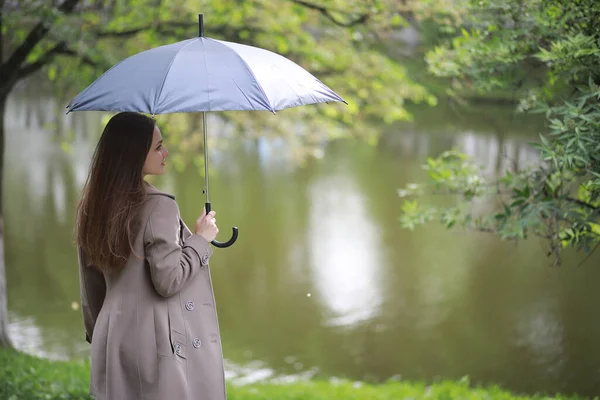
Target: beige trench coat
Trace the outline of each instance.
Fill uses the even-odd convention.
[[[81,299],[86,334],[91,342],[91,372],[90,393],[98,400],[226,400],[223,359],[215,303],[208,262],[212,252],[210,244],[202,237],[191,233],[180,217],[174,196],[163,193],[148,184],[148,197],[141,213],[141,228],[134,245],[135,254],[130,257],[125,267],[117,272],[104,274],[86,263],[85,253],[79,249],[79,260]]]

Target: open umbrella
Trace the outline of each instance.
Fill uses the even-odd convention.
[[[138,53],[123,60],[108,70],[69,103],[67,112],[91,110],[106,111],[134,111],[153,115],[182,112],[202,112],[204,141],[206,212],[210,211],[206,112],[232,110],[275,111],[297,106],[325,102],[346,102],[337,94],[300,66],[285,57],[260,48],[204,37],[203,14],[199,14],[199,37],[178,42]],[[230,247],[238,237],[238,228],[233,226],[231,239],[226,242],[212,241],[215,247]]]

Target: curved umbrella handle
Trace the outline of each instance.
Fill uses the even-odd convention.
[[[232,237],[226,242],[220,242],[216,240],[214,240],[210,243],[212,244],[216,247],[221,248],[225,248],[229,247],[234,244],[238,237],[238,228],[236,227],[232,227]],[[211,204],[207,202],[205,205],[206,213],[208,214],[211,210]]]
[[[232,227],[232,237],[226,242],[220,242],[216,240],[214,240],[210,243],[212,244],[216,247],[221,248],[225,248],[230,246],[234,244],[234,243],[237,239],[238,235],[238,228],[236,227]]]

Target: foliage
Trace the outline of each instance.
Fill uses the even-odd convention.
[[[540,150],[540,162],[521,170],[506,171],[499,179],[485,178],[472,162],[455,151],[428,160],[429,181],[401,192],[402,196],[436,192],[456,195],[458,205],[437,207],[409,200],[404,206],[403,225],[409,228],[434,219],[442,220],[447,226],[459,225],[479,230],[494,232],[503,238],[521,239],[536,235],[547,240],[549,253],[559,264],[561,251],[566,246],[590,251],[600,243],[600,103],[600,3],[594,0],[561,1],[557,0],[507,0],[497,1],[480,0],[460,3],[467,18],[460,24],[460,34],[427,52],[426,59],[430,73],[437,76],[450,78],[453,83],[447,93],[458,98],[464,89],[486,94],[498,89],[511,90],[519,101],[517,111],[545,113],[548,122],[546,132],[541,133],[540,142],[533,145]],[[497,206],[477,207],[485,196],[496,196]]]
[[[119,0],[110,2],[79,2],[72,13],[61,13],[48,2],[26,0],[13,7],[6,5],[3,31],[13,48],[24,40],[29,31],[40,20],[51,24],[52,28],[46,38],[39,43],[28,56],[28,66],[46,60],[43,69],[65,98],[81,90],[103,71],[125,57],[143,50],[198,35],[197,12],[205,13],[205,36],[253,45],[280,53],[300,64],[340,94],[350,105],[334,104],[303,107],[283,111],[275,118],[268,113],[229,112],[218,114],[228,120],[236,131],[249,135],[274,135],[283,136],[294,142],[310,145],[333,138],[351,135],[368,138],[376,133],[369,121],[382,120],[389,123],[410,117],[404,106],[405,101],[435,103],[435,98],[408,77],[404,68],[374,45],[389,36],[392,30],[406,23],[393,0],[352,1],[252,0],[212,0],[203,2],[200,9],[196,1]],[[158,121],[169,128],[164,130],[181,153],[196,151],[198,146],[189,147],[181,143],[182,132],[200,134],[198,115],[191,117],[175,115],[159,117]],[[182,159],[181,165],[190,160]]]
[[[568,397],[559,395],[553,396],[520,396],[514,395],[496,386],[484,387],[472,387],[467,377],[455,382],[446,381],[428,385],[421,383],[415,383],[392,381],[379,385],[373,385],[343,381],[314,381],[290,383],[265,382],[242,386],[228,384],[228,398],[232,400],[267,400],[271,399],[302,400],[356,400],[360,399],[381,400],[404,399],[438,399],[442,400],[453,399],[523,399],[578,399],[574,396]],[[92,399],[87,393],[89,381],[89,363],[53,362],[8,349],[0,349],[0,398],[10,400],[39,400]]]

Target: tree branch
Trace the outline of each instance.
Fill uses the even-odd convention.
[[[17,12],[21,15],[33,17],[33,12],[37,11],[41,8],[47,8],[60,10],[61,9],[56,7],[60,1],[55,0],[5,0],[4,11],[11,13]],[[105,12],[110,13],[114,4],[114,0],[107,5],[108,1],[102,0],[94,4],[87,0],[82,3],[78,2],[77,12]],[[43,3],[58,3],[56,4],[43,5]],[[67,10],[67,14],[71,12]]]
[[[154,23],[126,30],[120,31],[113,30],[99,31],[94,32],[93,35],[100,39],[106,39],[115,38],[124,39],[152,29],[157,33],[163,35],[176,35],[176,29],[181,28],[187,29],[190,28],[197,28],[197,23],[191,23],[188,21],[160,21]],[[217,26],[211,25],[210,33],[218,34],[227,37],[232,40],[239,38],[242,31],[252,34],[264,33],[265,31],[261,29],[252,27],[244,27],[235,29],[225,25]]]
[[[0,0],[0,77],[2,77],[3,55],[3,45],[4,39],[2,31],[3,31],[3,24],[4,10],[4,6],[5,0]]]
[[[108,30],[95,32],[94,35],[99,38],[126,38],[151,29],[155,29],[159,33],[163,33],[162,31],[166,28],[193,28],[198,26],[197,23],[184,22],[174,21],[166,21],[159,23],[154,23],[147,25],[127,30],[119,31],[112,31]]]
[[[29,33],[24,41],[14,51],[5,63],[0,66],[2,73],[2,83],[0,86],[4,91],[15,83],[19,72],[20,67],[37,44],[45,37],[52,27],[52,23],[45,21],[39,21],[33,29]],[[71,13],[80,0],[66,0],[58,7],[58,11],[67,14]]]
[[[66,45],[63,41],[57,45],[38,58],[35,62],[26,64],[19,68],[16,74],[16,79],[18,80],[26,77],[36,72],[44,66],[48,62],[52,60],[56,54],[65,49],[66,49]]]
[[[580,262],[577,267],[581,267],[596,251],[599,247],[600,246],[600,242],[598,243],[597,243],[593,250],[585,257],[585,259]]]
[[[568,201],[593,210],[597,210],[600,208],[584,201],[575,198],[569,197],[567,197],[566,200]]]
[[[26,64],[19,68],[15,76],[15,81],[29,76],[38,71],[45,65],[52,61],[58,55],[62,55],[69,56],[80,59],[83,63],[92,67],[98,67],[102,66],[100,63],[68,47],[66,42],[61,42],[42,55],[34,62]],[[193,28],[198,27],[196,23],[177,21],[162,21],[164,22],[154,23],[147,25],[122,31],[99,31],[92,34],[99,39],[118,38],[125,38],[130,37],[148,30],[153,29],[158,33],[167,35],[175,33],[174,29],[181,28]],[[260,30],[248,28],[243,29],[247,31],[256,33]],[[225,33],[226,27],[218,27],[219,33]],[[232,31],[227,33],[235,35],[240,32]]]
[[[77,57],[82,63],[91,67],[97,68],[98,67],[105,67],[105,69],[109,68],[111,66],[109,65],[103,65],[107,63],[104,63],[98,62],[94,60],[87,56],[81,54],[69,48],[65,48],[65,49],[56,53],[56,55],[64,55],[73,57]]]
[[[332,14],[331,10],[325,7],[310,3],[303,0],[290,0],[294,3],[310,9],[317,10],[323,15],[334,23],[339,26],[345,27],[349,27],[365,23],[370,17],[369,13],[361,14],[353,20],[347,22],[339,20]]]
[[[15,78],[18,80],[22,79],[40,70],[45,65],[52,61],[56,55],[65,55],[80,58],[83,63],[93,67],[98,67],[99,64],[86,56],[83,56],[75,51],[67,47],[66,42],[61,42],[41,56],[34,62],[26,64],[19,69]]]

